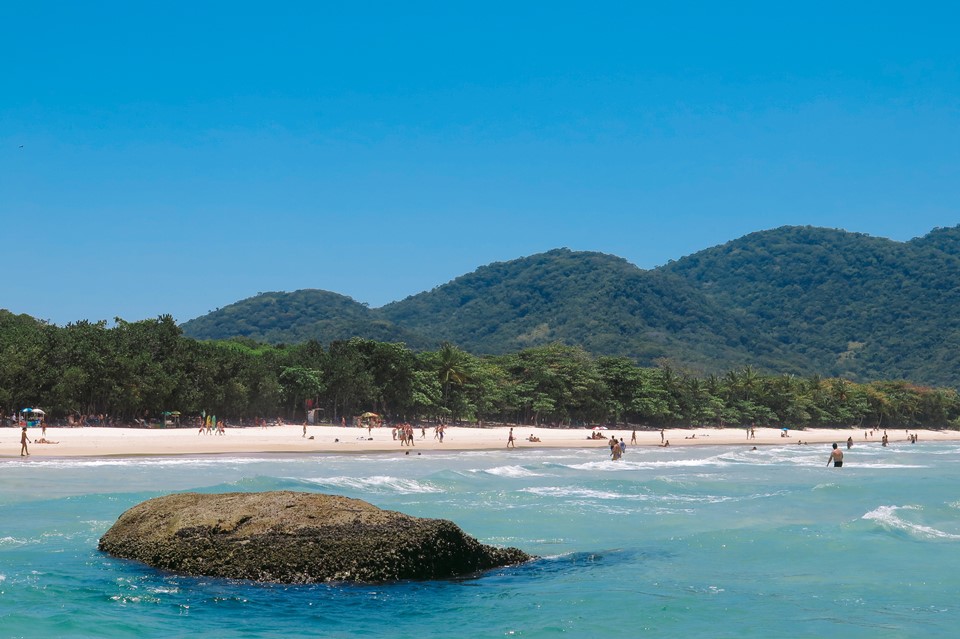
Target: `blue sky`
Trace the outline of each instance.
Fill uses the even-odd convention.
[[[646,269],[759,230],[790,224],[840,228],[903,241],[960,222],[960,52],[955,31],[960,11],[951,3],[847,3],[531,2],[163,2],[14,2],[0,3],[0,245],[4,246],[0,307],[55,322],[151,318],[168,312],[182,322],[261,291],[322,288],[377,306],[439,285],[482,265],[561,247],[617,254]]]

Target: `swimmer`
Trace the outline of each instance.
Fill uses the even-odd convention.
[[[837,444],[833,443],[832,447],[833,449],[828,459],[827,465],[828,467],[832,461],[835,468],[842,467],[843,463],[843,452],[839,449]]]

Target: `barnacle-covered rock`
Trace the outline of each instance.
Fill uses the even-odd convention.
[[[411,579],[422,580],[449,578],[528,561],[533,558],[517,548],[501,548],[485,545],[464,533],[457,525],[447,520],[419,518],[378,508],[366,502],[341,496],[285,491],[274,492],[209,494],[181,493],[148,500],[126,511],[100,540],[99,549],[117,557],[137,560],[154,567],[185,574],[282,583],[307,583],[337,581],[380,582]]]

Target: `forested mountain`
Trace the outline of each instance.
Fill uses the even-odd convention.
[[[807,227],[787,227],[749,235],[669,264],[662,269],[686,279],[720,305],[741,310],[755,321],[757,329],[776,343],[772,352],[754,351],[757,356],[780,360],[785,368],[800,365],[803,371],[857,379],[906,378],[932,383],[958,384],[960,355],[960,229],[940,229],[924,237],[904,243],[841,231]]]
[[[445,340],[475,354],[504,353],[554,342],[581,346],[595,354],[626,356],[644,366],[665,358],[676,366],[709,373],[750,365],[771,372],[841,376],[856,380],[904,378],[926,384],[960,385],[960,228],[939,229],[906,243],[842,231],[809,227],[784,227],[758,232],[645,272],[616,256],[562,249],[486,266],[432,290],[374,309],[325,290],[262,294],[183,324],[185,335],[201,338],[244,336],[273,343],[294,343],[313,338],[324,343],[354,335],[381,341],[401,341],[413,348],[432,348]]]
[[[692,365],[708,366],[715,361],[749,363],[748,352],[759,349],[748,319],[725,310],[682,279],[666,272],[641,270],[619,257],[561,249],[508,262],[491,264],[433,290],[382,307],[378,312],[395,323],[455,344],[471,352],[499,354],[553,342],[578,345],[593,353],[626,356],[636,361],[649,363],[659,358],[676,358]]]
[[[259,342],[295,344],[314,339],[326,343],[336,340],[359,336],[381,342],[403,342],[415,349],[432,347],[435,342],[383,319],[364,305],[346,296],[326,291],[310,289],[291,292],[266,292],[235,303],[185,323],[183,329],[186,335],[199,339],[220,339],[234,337],[245,337]]]

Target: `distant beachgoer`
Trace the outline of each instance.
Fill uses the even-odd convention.
[[[848,437],[847,444],[847,448],[848,450],[852,448],[853,444],[853,440],[852,437]]]
[[[302,437],[305,438],[306,438],[307,434],[307,424],[305,421],[303,424],[303,433]]]
[[[661,437],[661,443],[663,444],[665,440],[664,431],[664,429],[661,429],[660,433]]]
[[[888,445],[888,437],[886,433],[886,431],[882,437],[882,446],[885,447]]]
[[[444,442],[445,429],[445,425],[441,423],[439,426],[438,430],[439,434],[439,440],[441,444]]]
[[[832,447],[833,449],[828,459],[827,465],[828,467],[832,461],[835,468],[843,467],[843,453],[838,447],[837,443],[833,443]]]
[[[45,421],[41,422],[41,436],[45,438],[46,432],[46,430],[47,426]]]
[[[625,452],[627,444],[625,443],[623,437],[621,437],[619,443],[619,444],[621,455]]]
[[[631,440],[630,444],[637,444],[637,436],[636,429],[633,429],[632,434]]]
[[[511,447],[515,448],[515,440],[513,432],[513,428],[510,428],[507,447],[509,448]]]
[[[755,439],[755,427],[753,426],[751,426],[750,431],[750,437],[751,439]]]
[[[665,440],[661,447],[669,447],[670,445],[670,444],[669,440]]]
[[[29,456],[27,442],[33,443],[27,438],[27,426],[22,427],[21,440],[21,456]]]

